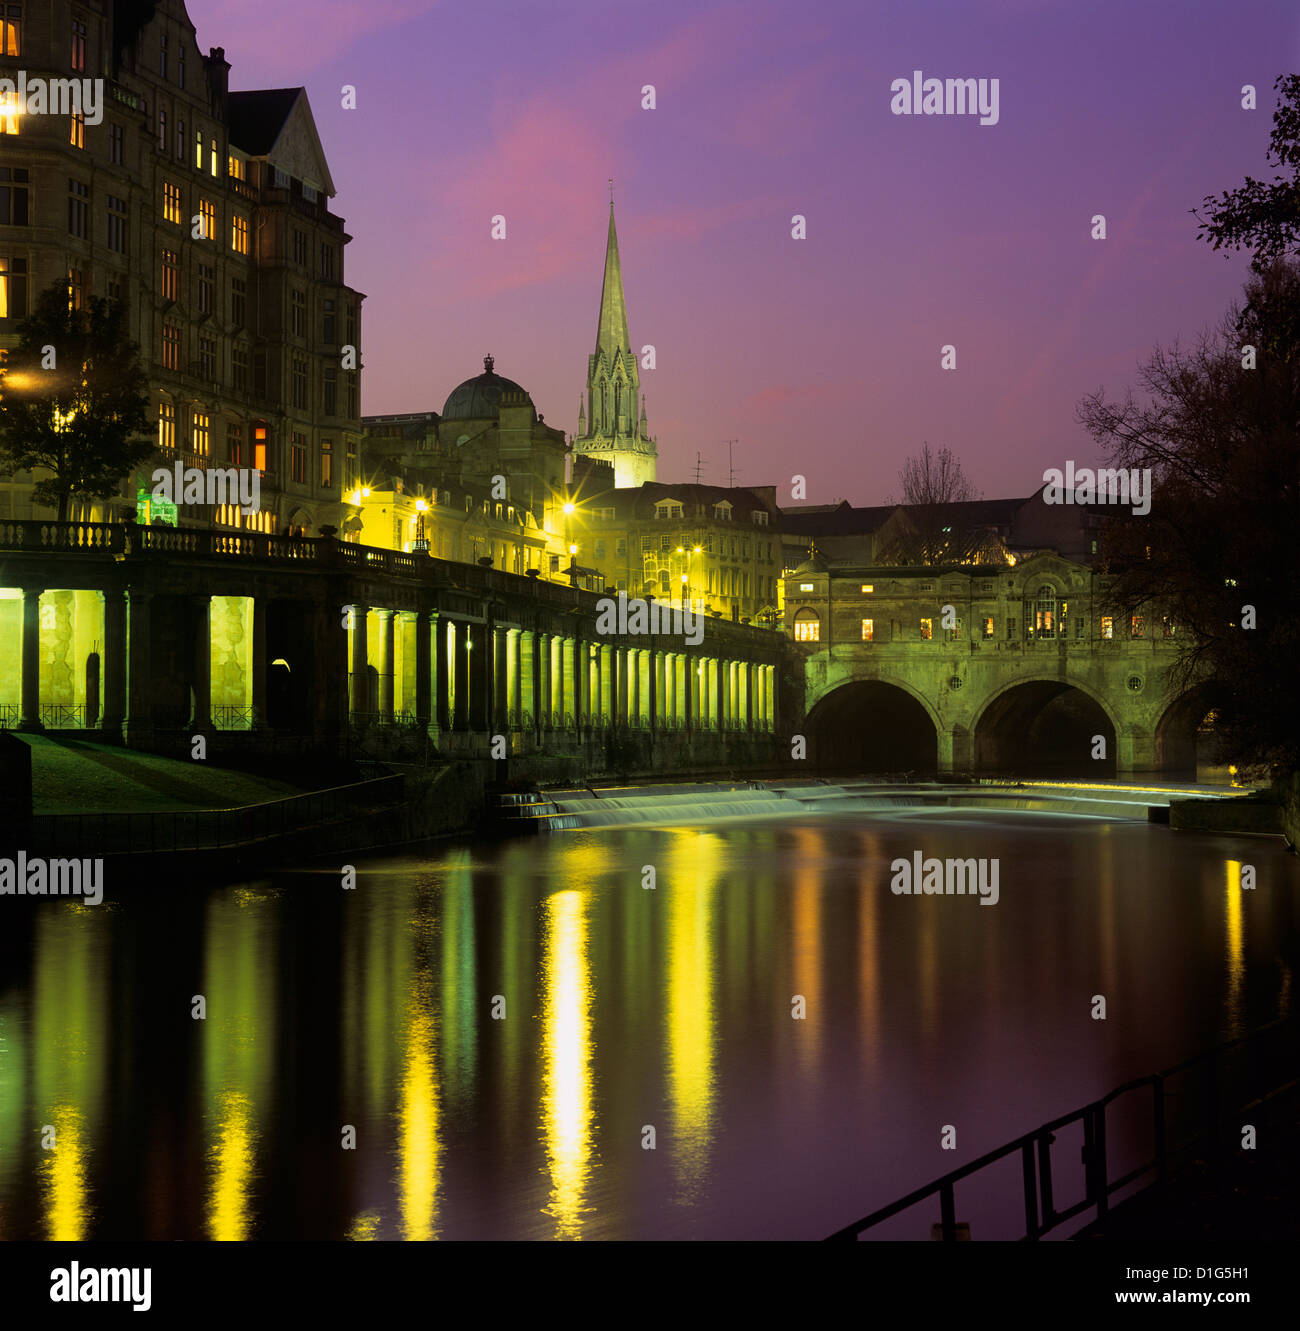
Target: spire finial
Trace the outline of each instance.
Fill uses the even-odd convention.
[[[614,181],[612,177],[608,181],[609,185],[610,197],[610,205],[612,211],[614,204]]]
[[[494,358],[490,353],[484,357],[485,374],[493,374]]]

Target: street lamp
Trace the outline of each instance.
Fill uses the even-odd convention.
[[[688,550],[684,547],[677,547],[676,553],[686,556],[687,566],[687,571],[681,575],[681,582],[684,588],[682,609],[687,609],[690,596],[690,576],[691,560],[695,554],[702,553],[702,548],[699,544]]]
[[[418,499],[416,503],[417,515],[416,535],[412,545],[413,552],[423,552],[427,554],[429,550],[429,543],[426,537],[425,526],[425,513],[427,509],[427,502],[423,499]]]

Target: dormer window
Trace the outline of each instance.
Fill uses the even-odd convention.
[[[726,500],[718,502],[714,507],[714,514],[715,518],[725,521],[731,520],[732,514],[732,504]]]
[[[683,515],[683,508],[680,501],[670,500],[661,500],[656,503],[655,510],[655,517],[662,520],[681,519]]]
[[[768,525],[768,520],[769,516],[766,510],[755,510],[752,514],[752,518],[755,525],[762,526]]]

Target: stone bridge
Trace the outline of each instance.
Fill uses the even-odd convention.
[[[0,725],[23,730],[56,730],[189,757],[199,734],[208,758],[260,749],[402,757],[438,755],[508,759],[510,777],[573,779],[590,776],[773,765],[777,754],[777,683],[785,641],[773,632],[708,617],[697,645],[678,635],[611,635],[598,632],[600,595],[564,584],[338,541],[119,524],[0,522]]]
[[[1049,553],[1037,553],[1011,566],[951,568],[828,568],[815,559],[785,578],[786,620],[799,660],[790,673],[790,728],[805,733],[809,757],[819,770],[1098,776],[1155,773],[1194,779],[1198,764],[1198,733],[1202,773],[1209,774],[1205,722],[1215,700],[1202,689],[1179,692],[1170,687],[1169,669],[1176,656],[1175,628],[1160,620],[1118,619],[1104,606],[1104,581],[1096,570]]]

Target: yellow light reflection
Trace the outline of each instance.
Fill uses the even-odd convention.
[[[434,1031],[430,1010],[426,972],[408,1009],[407,1034],[399,1110],[399,1185],[403,1235],[407,1240],[424,1241],[437,1238],[436,1201],[440,1160],[438,1133],[439,1112],[433,1052]]]
[[[207,1204],[208,1235],[215,1241],[245,1241],[250,1235],[250,1187],[254,1166],[254,1141],[252,1105],[248,1097],[237,1091],[227,1091],[218,1097],[219,1113],[210,1154],[212,1173],[211,1186]]]
[[[1244,926],[1241,878],[1241,861],[1229,860],[1226,867],[1226,882],[1225,961],[1227,984],[1226,1001],[1229,1033],[1234,1038],[1244,1033],[1242,1004],[1245,968],[1244,961]]]
[[[43,1154],[42,1171],[45,1177],[47,1229],[49,1240],[77,1242],[86,1239],[89,1211],[87,1195],[85,1130],[82,1116],[74,1106],[64,1104],[54,1110],[51,1123],[55,1130],[55,1146]]]
[[[802,1076],[814,1074],[820,1056],[822,1032],[822,985],[823,973],[821,931],[821,886],[820,866],[826,862],[827,854],[823,836],[813,829],[800,829],[795,833],[797,862],[793,896],[793,971],[794,993],[803,995],[806,1001],[805,1018],[791,1024],[798,1037],[798,1054]]]
[[[580,1239],[584,1215],[593,1209],[584,1205],[592,1171],[591,990],[586,899],[581,892],[568,890],[550,895],[545,902],[546,946],[544,960],[543,1056],[544,1060],[543,1134],[553,1186],[545,1213],[556,1220],[556,1238]]]
[[[668,1057],[668,1089],[671,1107],[673,1157],[679,1184],[679,1201],[689,1204],[698,1200],[705,1183],[714,1128],[715,1074],[715,973],[712,924],[726,845],[717,835],[684,830],[677,834],[669,857],[667,1011]]]

